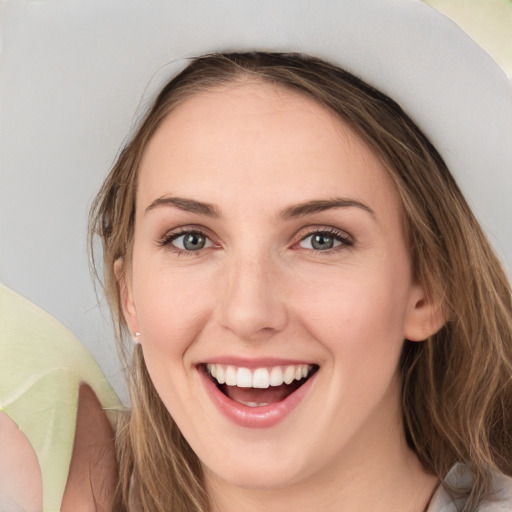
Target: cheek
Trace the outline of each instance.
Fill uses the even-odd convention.
[[[195,287],[191,285],[190,280],[181,279],[177,276],[170,277],[169,272],[154,266],[150,272],[145,268],[137,275],[137,279],[134,283],[134,295],[136,299],[138,320],[142,335],[140,339],[146,365],[153,384],[168,410],[175,412],[184,409],[183,399],[188,395],[187,386],[187,352],[199,337],[205,322],[205,310],[204,303]]]
[[[306,325],[308,331],[338,358],[356,363],[366,361],[378,362],[382,358],[396,358],[402,346],[404,337],[404,326],[408,302],[408,287],[407,280],[401,280],[394,272],[381,272],[366,268],[364,272],[341,272],[336,276],[331,276],[323,282],[317,279],[316,286],[302,291],[297,301],[299,310],[298,315]]]
[[[136,307],[140,330],[143,334],[142,341],[147,358],[153,356],[164,359],[172,358],[184,354],[200,333],[208,319],[212,304],[213,294],[208,285],[209,281],[191,272],[170,272],[169,269],[146,265],[141,267],[138,273],[134,272],[137,277],[133,284]]]

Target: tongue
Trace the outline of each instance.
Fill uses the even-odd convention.
[[[289,385],[284,384],[280,386],[273,386],[265,389],[249,388],[243,388],[235,386],[222,386],[223,392],[231,399],[238,402],[248,404],[272,404],[283,400],[299,387],[300,383],[296,381],[293,384]]]

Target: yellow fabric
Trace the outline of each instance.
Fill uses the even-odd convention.
[[[41,469],[43,484],[43,512],[59,511],[67,479],[73,448],[78,401],[78,389],[81,382],[87,383],[93,390],[106,411],[111,423],[115,428],[116,412],[122,405],[95,361],[74,335],[46,312],[6,287],[0,284],[0,410],[8,414],[26,436],[34,449]]]

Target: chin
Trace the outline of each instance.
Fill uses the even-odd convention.
[[[265,464],[235,464],[228,467],[212,467],[207,469],[209,475],[214,481],[220,480],[234,487],[257,491],[274,490],[294,485],[308,476],[296,467],[291,467],[293,464],[279,465],[272,462]]]

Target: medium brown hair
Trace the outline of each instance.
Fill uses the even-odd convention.
[[[197,92],[237,82],[254,81],[293,90],[321,104],[349,126],[386,167],[401,197],[405,229],[415,280],[423,286],[430,302],[441,304],[447,322],[440,331],[421,343],[405,341],[401,360],[403,423],[408,442],[426,468],[442,479],[456,462],[465,463],[475,480],[463,512],[473,511],[491,489],[491,472],[495,469],[512,476],[512,310],[510,286],[500,263],[439,154],[418,128],[394,101],[347,72],[315,58],[294,54],[248,53],[205,56],[197,59],[163,88],[132,139],[124,149],[94,202],[91,212],[91,234],[98,234],[103,243],[104,283],[120,342],[127,331],[120,304],[119,276],[115,272],[115,262],[121,260],[129,267],[133,235],[138,169],[147,143],[170,112]],[[136,346],[128,377],[133,408],[118,433],[122,500],[127,504],[130,487],[144,511],[208,511],[208,505],[200,462],[183,437],[153,386],[145,365],[141,348]]]

